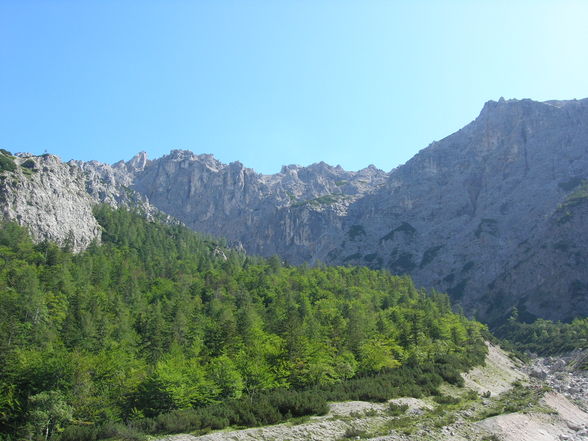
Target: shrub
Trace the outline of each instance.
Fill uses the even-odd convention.
[[[406,410],[408,409],[408,405],[406,404],[397,404],[393,402],[389,404],[387,411],[388,414],[392,416],[399,416],[405,414]]]
[[[114,438],[118,438],[124,441],[141,441],[145,440],[145,435],[138,430],[130,426],[125,425],[121,423],[107,423],[98,430],[97,435],[97,439]]]
[[[31,159],[27,159],[20,165],[23,167],[31,170],[35,170],[36,169],[36,165],[35,161]]]
[[[148,432],[177,433],[187,432],[199,429],[202,427],[202,422],[195,410],[190,409],[183,411],[176,411],[159,415],[154,420],[155,424],[153,429],[149,430],[145,430]]]
[[[3,154],[0,154],[0,172],[3,171],[13,171],[16,169],[16,165],[13,159]]]
[[[454,397],[446,395],[441,395],[433,397],[433,400],[437,403],[443,405],[452,405],[457,404],[461,401],[458,397]]]
[[[60,441],[95,441],[97,437],[98,430],[93,426],[86,426],[70,425],[62,432],[59,438]]]

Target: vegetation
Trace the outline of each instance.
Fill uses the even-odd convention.
[[[324,412],[327,401],[354,399],[381,401],[400,395],[437,395],[442,380],[460,385],[459,372],[484,361],[484,326],[452,312],[447,295],[416,290],[409,278],[363,268],[316,268],[283,266],[278,258],[264,259],[249,257],[229,249],[219,253],[220,244],[178,225],[149,222],[136,213],[99,206],[95,214],[103,229],[102,242],[77,255],[50,243],[33,244],[25,230],[10,222],[0,227],[0,439],[93,440],[110,438],[141,439],[146,434],[212,430],[228,426],[254,426]]]
[[[514,309],[512,315],[505,324],[496,329],[495,333],[498,337],[503,339],[513,348],[519,351],[531,352],[540,355],[554,355],[569,352],[575,349],[588,349],[588,318],[578,318],[570,323],[554,322],[542,319],[538,319],[532,323],[526,323],[518,321],[518,311]]]
[[[566,199],[562,205],[562,208],[567,208],[576,205],[581,202],[588,198],[588,181],[584,180],[575,188],[575,190],[566,197]]]
[[[587,202],[588,200],[588,181],[582,180],[572,187],[574,189],[558,207],[557,213],[560,215],[557,221],[559,225],[563,224],[571,220],[574,208]]]
[[[406,404],[397,404],[393,402],[389,404],[387,413],[391,416],[397,416],[404,415],[408,409],[409,406]]]
[[[348,198],[348,196],[341,194],[328,194],[313,199],[297,201],[291,204],[292,207],[304,206],[308,206],[319,207],[323,205],[330,205],[344,200]]]
[[[38,171],[35,161],[31,159],[27,159],[21,164],[22,170],[25,175],[30,177],[34,173]]]
[[[361,225],[355,224],[357,225],[352,225],[347,233],[350,239],[350,240],[354,241],[357,237],[365,236],[366,234],[364,227]]]
[[[539,406],[539,401],[549,389],[545,387],[536,386],[532,387],[524,385],[519,381],[516,381],[510,390],[500,395],[498,399],[494,401],[488,406],[484,407],[480,412],[473,417],[474,420],[480,420],[494,416],[508,413],[538,411],[548,412],[553,410]]]
[[[11,153],[3,149],[0,149],[0,172],[7,171],[13,171],[16,169],[16,165],[12,156]]]

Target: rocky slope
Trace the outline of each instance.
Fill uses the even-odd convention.
[[[306,167],[286,166],[276,175],[261,175],[239,163],[223,164],[211,156],[176,150],[161,158],[149,161],[143,152],[130,161],[112,165],[74,161],[64,165],[53,156],[33,158],[37,172],[30,176],[17,172],[4,172],[1,207],[5,217],[29,225],[36,237],[64,240],[73,236],[79,249],[98,234],[88,207],[100,201],[116,205],[151,204],[196,230],[224,237],[243,245],[250,254],[277,255],[292,263],[358,264],[410,274],[418,284],[448,292],[470,313],[490,322],[498,322],[516,305],[522,318],[569,319],[578,315],[588,315],[588,145],[588,100],[538,102],[504,99],[487,102],[479,116],[463,129],[424,149],[404,165],[386,173],[372,166],[354,173],[322,163]]]
[[[588,370],[580,368],[588,362],[588,350],[576,350],[574,352],[557,357],[535,357],[529,365],[525,367],[525,372],[532,377],[543,381],[556,392],[560,393],[575,404],[584,411],[588,413]]]

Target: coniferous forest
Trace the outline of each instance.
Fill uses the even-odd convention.
[[[51,243],[33,244],[26,230],[9,222],[0,227],[0,439],[66,440],[141,439],[145,435],[271,424],[294,417],[325,413],[327,401],[356,399],[380,401],[397,396],[435,395],[442,381],[461,385],[460,372],[484,361],[486,327],[452,311],[447,295],[416,289],[409,278],[357,267],[291,267],[276,258],[264,259],[246,255],[180,226],[143,218],[139,213],[99,206],[94,213],[103,229],[102,241],[77,254]]]

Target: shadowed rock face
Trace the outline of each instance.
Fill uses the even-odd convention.
[[[529,100],[487,103],[478,118],[463,129],[423,150],[406,164],[392,172],[385,186],[360,201],[350,209],[349,222],[363,227],[367,234],[359,246],[341,243],[333,262],[359,252],[363,256],[349,261],[410,273],[420,284],[448,292],[469,311],[486,320],[499,320],[511,306],[517,305],[529,318],[534,315],[555,319],[564,319],[588,313],[588,272],[585,243],[588,238],[586,211],[588,193],[584,183],[588,176],[588,100],[540,104]]]
[[[76,204],[84,208],[101,201],[115,205],[150,204],[177,218],[193,229],[239,241],[250,254],[279,255],[291,263],[357,264],[411,274],[418,284],[448,292],[470,313],[490,322],[501,320],[515,304],[521,316],[565,319],[588,314],[588,178],[588,100],[539,102],[503,99],[486,103],[478,118],[461,130],[425,148],[404,165],[386,173],[371,166],[355,173],[321,163],[306,167],[286,166],[276,175],[260,175],[238,163],[223,164],[210,155],[196,155],[188,151],[175,151],[151,162],[143,152],[127,162],[108,165],[92,162],[56,163],[40,169],[32,186],[38,191],[67,188],[80,195],[60,228],[81,237],[79,248],[98,232],[90,217],[82,222],[86,229],[75,225]],[[5,184],[3,189],[5,217],[30,225],[36,237],[55,237],[61,235],[49,232],[55,225],[31,220],[16,203],[33,190]],[[40,179],[45,174],[64,167],[80,176],[81,185],[71,183],[65,175],[52,180]],[[88,214],[87,207],[78,212]]]

